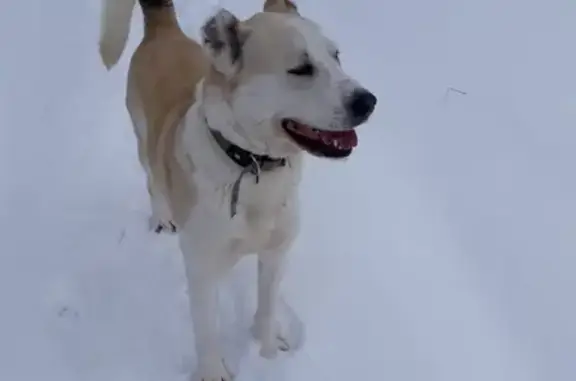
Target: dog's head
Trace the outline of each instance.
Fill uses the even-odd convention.
[[[317,24],[299,15],[295,9],[289,12],[261,12],[242,22],[227,10],[220,10],[203,25],[202,32],[204,47],[211,64],[211,70],[205,81],[203,103],[211,127],[219,129],[229,140],[253,152],[278,157],[288,156],[304,150],[317,156],[333,158],[343,158],[349,155],[357,144],[357,137],[354,128],[366,122],[376,106],[376,97],[345,73],[339,61],[338,49],[334,42],[324,35]]]

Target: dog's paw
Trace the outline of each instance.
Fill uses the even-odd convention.
[[[213,365],[200,365],[194,375],[192,376],[191,381],[232,381],[234,378],[232,374],[228,370],[222,360]]]
[[[157,224],[154,228],[154,232],[158,234],[164,232],[164,233],[175,234],[178,232],[176,225],[171,221],[169,221],[166,223],[162,222]]]
[[[276,357],[279,351],[292,353],[298,351],[303,345],[305,338],[305,329],[304,324],[296,314],[288,307],[289,311],[286,315],[286,318],[281,321],[276,321],[271,330],[270,336],[268,336],[265,320],[257,317],[255,319],[251,331],[253,338],[260,343],[260,355],[265,358],[272,359]]]
[[[157,218],[154,216],[149,217],[149,229],[157,234],[164,233],[174,234],[178,232],[177,226],[173,221],[169,220],[165,221]]]
[[[268,359],[272,359],[276,357],[279,351],[286,352],[290,350],[290,344],[282,334],[279,323],[276,323],[272,330],[271,338],[267,336],[265,325],[256,319],[251,329],[252,338],[261,344],[260,351],[260,356]]]

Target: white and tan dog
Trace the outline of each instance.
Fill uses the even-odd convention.
[[[137,138],[140,162],[146,171],[151,202],[153,228],[177,232],[185,260],[199,368],[193,380],[210,381],[230,381],[232,377],[223,363],[218,337],[218,281],[243,255],[258,254],[258,304],[252,333],[261,345],[261,355],[270,358],[293,345],[284,335],[277,317],[279,286],[286,254],[297,233],[299,207],[297,197],[304,152],[321,157],[338,159],[348,157],[357,144],[355,128],[367,120],[375,108],[376,97],[347,75],[340,64],[336,45],[322,33],[317,24],[299,14],[295,5],[290,0],[266,0],[263,10],[244,22],[222,8],[202,26],[202,45],[187,37],[180,29],[171,0],[139,0],[144,16],[144,37],[134,54],[129,69],[126,100]],[[105,65],[110,68],[120,59],[129,33],[131,16],[136,0],[104,0],[100,52]]]

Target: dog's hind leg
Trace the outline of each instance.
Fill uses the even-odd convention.
[[[148,224],[149,230],[159,233],[163,232],[174,233],[178,230],[173,221],[169,205],[160,188],[154,181],[152,171],[150,167],[150,159],[147,144],[148,127],[144,116],[138,103],[130,90],[132,86],[128,86],[127,106],[137,140],[137,147],[138,159],[146,174],[147,187],[150,201],[151,214],[148,220]]]
[[[138,146],[140,161],[145,170],[151,210],[151,214],[148,221],[149,230],[159,233],[165,232],[168,233],[177,233],[177,228],[175,223],[174,223],[170,207],[168,202],[163,194],[161,187],[155,183],[152,172],[146,161],[146,157],[143,156],[142,148],[142,144],[139,143]]]
[[[165,232],[170,233],[177,233],[177,228],[173,220],[169,205],[166,199],[163,195],[161,191],[154,183],[151,175],[147,173],[147,184],[151,208],[151,215],[149,218],[149,229],[157,233]]]

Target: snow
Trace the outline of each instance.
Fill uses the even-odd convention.
[[[576,379],[576,307],[574,302],[576,253],[576,97],[575,2],[568,0],[524,0],[464,2],[454,0],[386,2],[363,0],[342,3],[300,0],[300,11],[319,21],[340,44],[345,67],[380,96],[376,115],[361,131],[358,154],[341,164],[310,159],[303,186],[303,224],[284,286],[288,298],[308,327],[305,349],[291,357],[270,361],[259,358],[247,332],[254,306],[254,259],[243,261],[223,286],[223,310],[228,353],[239,373],[237,381],[351,380],[444,381],[571,381]],[[48,380],[69,381],[183,381],[194,368],[195,361],[182,264],[174,237],[159,237],[146,231],[148,204],[143,175],[137,162],[133,133],[123,101],[128,58],[141,36],[141,16],[136,11],[130,43],[120,65],[108,74],[97,57],[99,0],[52,2],[32,0],[4,5],[0,20],[0,173],[3,179],[0,189],[0,380],[16,381]],[[216,2],[179,1],[178,6],[184,27],[193,33]],[[261,7],[260,0],[218,1],[244,17]]]

